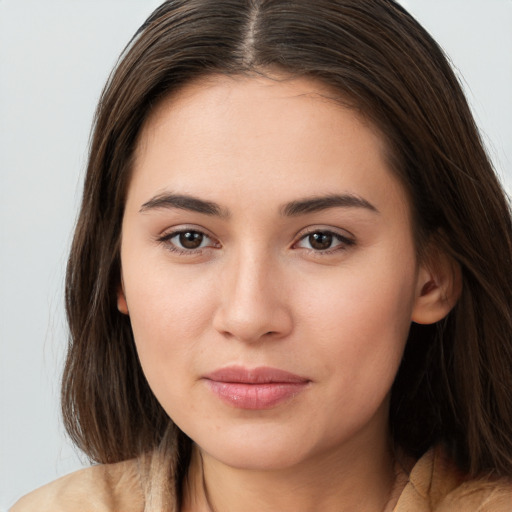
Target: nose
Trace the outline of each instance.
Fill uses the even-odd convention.
[[[289,302],[286,300],[284,283],[285,277],[283,273],[279,271],[278,265],[272,263],[267,255],[246,254],[240,256],[237,261],[228,263],[219,276],[219,304],[214,314],[213,323],[214,328],[224,336],[248,343],[252,343],[268,339],[277,339],[285,337],[292,331],[293,325]]]

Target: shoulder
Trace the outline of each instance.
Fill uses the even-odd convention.
[[[410,473],[408,482],[396,507],[395,512],[414,510],[418,512],[512,512],[512,479],[468,479],[444,453],[442,449],[436,448],[426,453],[416,464]]]
[[[90,512],[112,512],[116,511],[131,512],[141,512],[144,508],[144,501],[136,459],[113,464],[93,466],[67,475],[36,490],[22,498],[11,508],[9,512],[77,512],[86,510]]]

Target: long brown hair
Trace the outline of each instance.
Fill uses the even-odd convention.
[[[116,294],[120,278],[119,244],[124,205],[134,149],[144,120],[160,100],[193,80],[211,74],[241,75],[275,70],[291,76],[312,77],[328,85],[376,126],[387,142],[390,162],[409,194],[419,256],[428,242],[453,258],[461,267],[463,286],[461,298],[446,319],[432,326],[412,325],[406,351],[392,391],[390,419],[394,443],[417,458],[433,444],[442,443],[463,470],[471,474],[512,475],[512,233],[510,207],[488,160],[462,90],[440,47],[404,9],[391,0],[170,0],[161,5],[147,20],[129,44],[103,92],[96,116],[83,199],[67,271],[66,302],[71,336],[63,380],[62,399],[66,427],[74,442],[93,460],[108,463],[135,457],[158,446],[164,437],[173,445],[173,464],[178,477],[186,470],[190,441],[173,424],[155,398],[141,370],[128,318],[117,311]]]

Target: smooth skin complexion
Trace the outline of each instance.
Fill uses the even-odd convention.
[[[417,259],[407,195],[387,164],[385,143],[375,129],[355,112],[328,99],[330,91],[313,80],[214,76],[191,85],[163,101],[149,116],[138,142],[122,228],[122,282],[118,295],[118,308],[130,318],[141,363],[153,392],[171,418],[196,443],[183,499],[185,511],[259,512],[270,511],[380,511],[394,507],[395,470],[388,427],[389,392],[401,360],[411,321],[430,323],[445,317],[458,296],[458,279],[447,258],[439,256],[425,265]]]

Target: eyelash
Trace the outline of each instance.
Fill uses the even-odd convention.
[[[340,244],[323,250],[318,250],[311,248],[302,248],[317,256],[326,256],[338,252],[342,252],[355,245],[356,243],[355,239],[349,237],[328,229],[320,229],[316,228],[301,234],[299,240],[294,243],[292,247],[296,247],[300,243],[306,240],[310,237],[317,234],[326,235],[332,237],[333,240],[337,240]]]
[[[346,250],[357,243],[354,239],[328,229],[320,229],[316,228],[301,234],[297,242],[292,245],[292,248],[296,248],[302,242],[314,235],[319,234],[332,237],[333,240],[337,240],[340,244],[324,249],[318,249],[303,247],[303,249],[316,256],[328,255]],[[165,245],[168,250],[179,255],[191,256],[200,255],[204,249],[213,247],[217,249],[221,245],[217,242],[201,247],[191,249],[181,248],[171,241],[174,238],[186,234],[193,234],[202,236],[201,245],[205,238],[213,241],[213,238],[199,229],[179,229],[165,234],[157,238],[158,242]]]
[[[179,247],[171,241],[174,238],[188,233],[191,234],[191,233],[200,235],[205,238],[212,240],[212,237],[211,237],[202,231],[198,229],[180,229],[165,234],[157,238],[158,242],[165,245],[168,250],[174,253],[187,256],[198,255],[202,253],[203,249],[211,247],[211,245],[203,247],[199,247],[195,249],[188,249]],[[213,245],[215,248],[221,245],[217,243]]]

